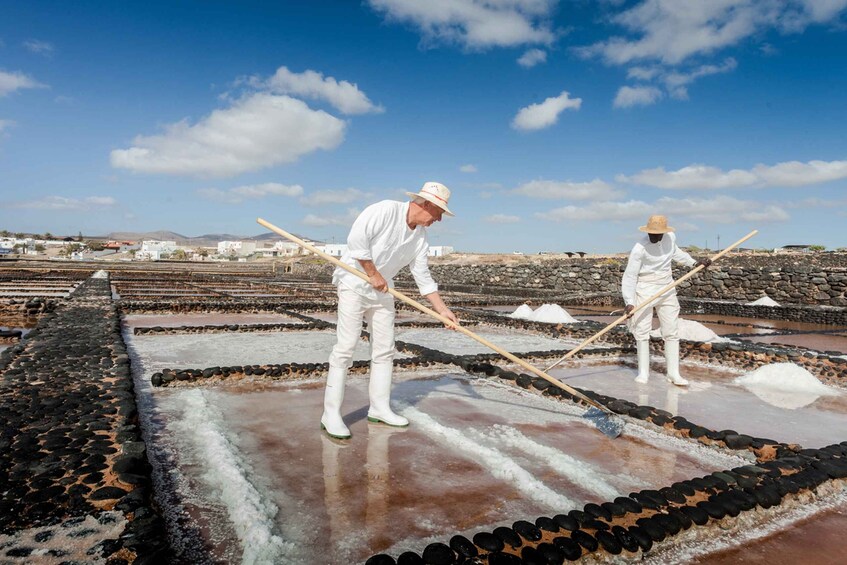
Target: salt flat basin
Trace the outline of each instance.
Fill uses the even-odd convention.
[[[847,390],[838,396],[818,396],[801,393],[788,395],[763,391],[760,395],[731,382],[743,372],[683,363],[680,373],[692,383],[688,388],[671,385],[664,379],[662,362],[654,356],[650,380],[647,385],[639,385],[633,382],[637,372],[635,368],[611,364],[599,364],[591,366],[572,366],[554,369],[549,373],[569,385],[589,388],[600,393],[626,399],[641,405],[649,405],[683,416],[692,422],[715,430],[732,429],[740,433],[791,443],[798,443],[807,448],[817,448],[843,441],[847,427]]]
[[[166,471],[180,477],[174,487],[216,558],[227,562],[330,563],[360,563],[373,553],[421,550],[433,540],[446,541],[455,533],[472,534],[523,519],[555,514],[645,488],[659,488],[677,481],[745,463],[744,459],[687,444],[638,426],[613,441],[585,422],[578,408],[498,382],[452,375],[399,374],[392,396],[395,408],[411,420],[410,428],[402,429],[367,423],[367,378],[350,376],[342,413],[354,436],[347,442],[332,441],[318,430],[324,390],[321,383],[230,388],[157,390],[152,396],[158,431],[154,443],[171,458]]]
[[[150,366],[157,368],[203,368],[217,366],[296,363],[325,363],[336,341],[335,333],[331,331],[293,331],[289,332],[254,332],[211,334],[147,335],[131,336],[130,346],[136,351],[145,367]],[[369,344],[361,340],[354,352],[354,360],[370,359]],[[399,353],[395,353],[397,359],[405,356]]]
[[[397,310],[395,316],[395,322],[405,322],[412,321],[431,322],[436,320],[432,318],[419,313],[401,310]],[[313,312],[306,311],[301,313],[307,316],[335,324],[337,321],[337,313],[336,309],[331,311]]]
[[[716,553],[713,553],[688,561],[693,564],[726,565],[736,564],[767,565],[775,563],[813,563],[817,565],[843,565],[847,560],[847,550],[844,546],[843,534],[847,527],[847,504],[839,504],[834,508],[816,515],[813,520],[806,520],[793,524],[788,528],[777,528],[776,532],[765,538],[747,542]]]
[[[170,314],[166,315],[154,314],[142,314],[124,315],[123,320],[128,327],[153,327],[158,326],[167,327],[214,325],[251,324],[283,324],[305,323],[302,320],[281,314],[223,313],[213,314]]]
[[[494,352],[492,350],[462,333],[444,328],[398,328],[396,332],[396,339],[402,341],[419,345],[454,355],[467,355]],[[569,348],[577,344],[579,340],[561,339],[554,339],[536,334],[496,327],[474,326],[471,331],[496,345],[510,352],[522,352]],[[594,347],[603,347],[599,345]]]
[[[847,337],[831,334],[799,334],[795,335],[781,335],[744,338],[747,341],[766,344],[772,343],[803,347],[820,352],[825,351],[837,351],[843,353],[847,353]]]

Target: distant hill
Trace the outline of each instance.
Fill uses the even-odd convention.
[[[207,234],[191,237],[167,230],[150,232],[111,232],[102,238],[110,240],[129,240],[133,241],[152,240],[175,241],[178,245],[189,246],[214,246],[221,241],[256,241],[260,243],[271,243],[285,239],[274,233],[267,232],[254,236],[248,236],[229,234]],[[294,234],[302,238],[307,237]]]

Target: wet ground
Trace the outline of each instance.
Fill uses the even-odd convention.
[[[704,448],[699,450],[641,428],[614,441],[602,435],[567,405],[504,385],[460,376],[401,374],[392,394],[396,408],[411,420],[410,428],[399,429],[366,422],[367,382],[363,377],[349,379],[343,414],[354,438],[340,443],[320,434],[318,422],[323,396],[322,385],[239,387],[166,391],[155,399],[164,437],[191,480],[180,486],[186,499],[205,501],[193,509],[223,557],[237,561],[258,554],[289,562],[354,563],[380,551],[396,554],[460,532],[471,537],[475,532],[511,523],[518,517],[549,516],[592,501],[597,502],[644,488],[656,488],[718,468],[737,466],[745,461]],[[220,514],[229,517],[230,528],[211,525]],[[258,536],[264,538],[264,545],[243,543]]]
[[[136,381],[166,483],[194,527],[185,537],[198,536],[222,562],[250,561],[355,563],[381,551],[394,555],[461,533],[471,538],[474,533],[603,500],[749,462],[735,456],[683,442],[632,423],[617,440],[610,440],[585,423],[578,408],[504,384],[448,372],[399,372],[392,396],[394,407],[412,421],[408,430],[367,423],[367,379],[351,375],[342,412],[354,438],[346,443],[329,439],[317,429],[323,395],[323,382],[269,383],[258,381],[205,389],[150,389],[149,376],[164,367],[197,368],[222,365],[325,361],[334,342],[333,331],[294,332],[149,336],[125,336],[135,360]],[[684,363],[683,373],[692,383],[687,389],[671,386],[662,377],[663,361],[656,355],[649,385],[635,385],[634,359],[573,362],[550,373],[568,383],[680,414],[697,424],[817,447],[844,440],[847,427],[847,393],[824,396],[753,391],[733,382],[742,372]],[[847,504],[840,504],[806,521],[744,541],[742,548],[701,556],[710,549],[700,548],[672,562],[719,562],[800,562],[801,555],[820,563],[837,563]],[[436,328],[397,328],[397,339],[456,354],[489,352],[465,335]],[[561,349],[576,344],[516,330],[479,326],[473,330],[510,351]],[[201,325],[217,323],[279,323],[279,316],[218,315],[128,316],[129,325]],[[748,328],[699,318],[707,324],[749,334],[769,321],[743,319]],[[367,343],[362,342],[355,358],[368,358]],[[334,312],[308,314],[334,322]],[[778,330],[815,330],[789,323]],[[424,318],[398,311],[398,320]]]

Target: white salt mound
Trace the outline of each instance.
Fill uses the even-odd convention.
[[[97,271],[91,275],[91,278],[99,279],[102,278],[107,278],[107,272],[104,270],[99,270]]]
[[[550,323],[573,323],[578,322],[567,311],[558,305],[554,304],[544,304],[534,311],[529,306],[525,304],[518,308],[512,313],[507,316],[514,318],[537,322]]]
[[[533,313],[532,308],[525,304],[524,304],[519,307],[512,313],[508,315],[508,317],[529,320]]]
[[[747,303],[746,305],[755,306],[765,306],[776,307],[780,306],[780,304],[767,296],[763,296],[763,297],[752,302]]]
[[[720,337],[714,332],[702,324],[696,321],[680,318],[678,321],[678,330],[679,338],[684,340],[702,342],[720,342],[729,341],[728,339]],[[653,337],[661,338],[661,328],[656,328],[649,333]]]
[[[822,396],[838,396],[840,392],[823,384],[813,375],[801,367],[792,363],[778,363],[763,366],[758,369],[735,379],[735,383],[743,386],[767,403],[779,407],[793,410],[810,404]]]

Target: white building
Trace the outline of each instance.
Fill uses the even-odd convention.
[[[272,247],[260,249],[259,251],[262,253],[263,257],[289,257],[301,254],[301,247],[295,243],[287,241],[279,241],[274,243]]]
[[[217,246],[217,251],[218,255],[232,257],[246,257],[256,253],[256,241],[220,241]]]
[[[135,260],[160,260],[163,256],[172,254],[177,248],[176,241],[171,241],[146,240],[142,242],[140,250],[135,255]]]
[[[340,257],[346,252],[348,248],[348,244],[336,244],[326,244],[321,247],[323,247],[322,251],[331,256],[336,257]]]
[[[430,246],[428,252],[428,256],[433,257],[443,256],[448,255],[454,253],[454,248],[451,246]]]

